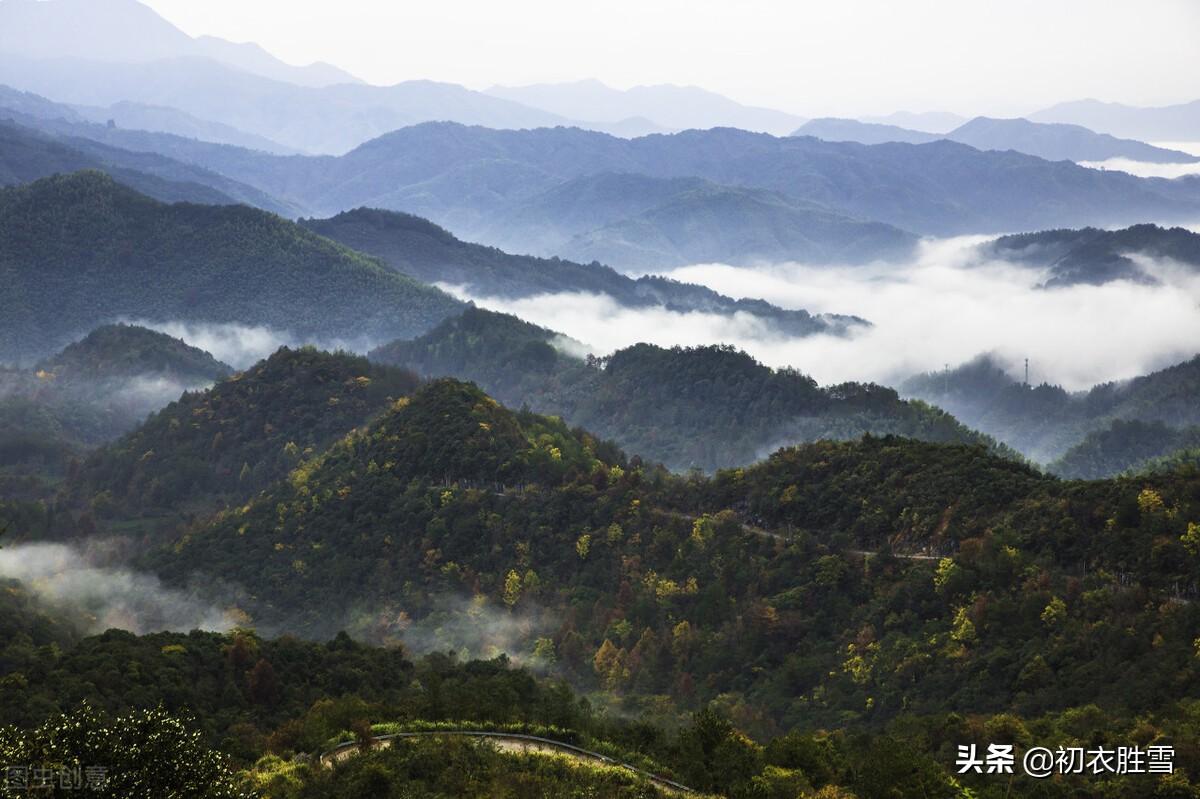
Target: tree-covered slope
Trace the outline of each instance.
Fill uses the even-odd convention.
[[[203,389],[233,372],[207,353],[162,333],[135,326],[120,324],[101,327],[31,368],[0,368],[0,454],[0,467],[15,466],[22,472],[62,474],[70,456],[126,432],[188,389]]]
[[[143,193],[165,202],[188,202],[214,204],[243,203],[277,213],[292,214],[291,207],[236,179],[172,157],[168,147],[125,149],[68,133],[60,133],[34,117],[0,108],[0,186],[25,183],[59,174],[86,169],[101,170]]]
[[[792,370],[772,370],[730,347],[662,348],[641,343],[601,360],[582,360],[570,353],[577,347],[551,331],[506,315],[473,308],[414,341],[390,343],[371,352],[374,359],[411,368],[426,376],[452,376],[475,381],[506,404],[554,414],[621,444],[626,450],[683,471],[690,468],[712,469],[750,463],[782,445],[824,438],[853,438],[865,432],[901,434],[938,441],[987,442],[948,415],[922,404],[902,402],[890,388],[852,383],[820,390],[810,378]]]
[[[1174,428],[1160,422],[1114,419],[1108,427],[1094,430],[1047,467],[1049,471],[1065,477],[1077,479],[1097,479],[1144,468],[1177,452],[1200,448],[1200,427]]]
[[[122,317],[263,326],[304,339],[368,341],[420,334],[461,306],[452,298],[269,213],[239,206],[165,205],[122,186],[98,172],[83,172],[0,191],[0,282],[9,312],[0,318],[0,360],[18,360],[46,355],[85,331]]]
[[[1159,423],[1178,429],[1200,425],[1200,357],[1125,382],[1100,384],[1085,392],[1072,393],[1048,384],[1029,386],[1012,378],[989,357],[982,357],[949,371],[914,376],[902,385],[903,392],[943,407],[966,424],[989,435],[1042,463],[1056,461],[1093,431],[1102,431],[1115,420]],[[1109,447],[1123,440],[1131,447],[1123,456],[1111,451],[1104,457],[1113,463],[1133,464],[1142,459],[1150,440],[1138,441],[1136,436],[1115,435],[1106,437]],[[1103,473],[1113,475],[1127,467]],[[1135,428],[1119,428],[1127,433]]]
[[[147,420],[145,424],[86,458],[69,487],[74,495],[106,516],[116,515],[118,507],[142,512],[175,509],[192,504],[208,506],[223,500],[246,497],[283,476],[305,458],[310,457],[416,388],[415,375],[346,354],[328,354],[309,348],[291,350],[284,348],[264,361],[205,390],[189,392]]]
[[[1196,527],[1200,503],[1193,474],[1161,475],[1145,480],[1065,483],[976,448],[886,437],[784,449],[759,466],[717,473],[714,479],[674,477],[625,461],[551,419],[509,412],[469,385],[439,380],[356,435],[346,438],[251,501],[142,558],[171,582],[182,582],[199,570],[256,589],[248,611],[259,624],[315,634],[344,625],[381,638],[428,634],[454,639],[455,624],[483,623],[507,651],[554,659],[564,674],[628,698],[664,694],[685,706],[719,697],[765,726],[884,722],[900,713],[989,712],[1045,713],[1090,703],[1115,711],[1158,709],[1200,684],[1192,643],[1200,626],[1200,611],[1185,601],[1197,592]]]

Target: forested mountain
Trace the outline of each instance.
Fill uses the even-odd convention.
[[[198,715],[205,740],[248,765],[266,751],[286,759],[260,762],[248,777],[274,781],[282,796],[337,795],[337,779],[361,780],[372,764],[391,780],[446,780],[446,744],[436,748],[439,766],[415,767],[409,749],[352,762],[323,778],[286,758],[375,730],[513,729],[560,736],[737,799],[762,796],[763,786],[850,786],[865,797],[907,795],[938,784],[956,796],[950,766],[957,743],[1013,736],[1054,746],[1085,730],[1091,741],[1118,742],[1136,726],[1142,741],[1172,741],[1179,771],[1192,766],[1187,695],[1200,685],[1200,663],[1194,656],[1197,587],[1195,474],[1170,473],[1123,481],[1065,483],[975,446],[941,445],[889,437],[788,448],[752,467],[684,478],[650,467],[555,419],[509,411],[472,386],[441,379],[386,407],[375,421],[308,454],[242,506],[145,537],[140,562],[177,587],[211,575],[248,589],[231,601],[259,627],[323,636],[342,627],[378,641],[428,641],[435,650],[507,651],[588,691],[601,691],[619,711],[601,722],[566,692],[495,663],[458,665],[439,656],[406,667],[401,657],[338,637],[327,645],[265,640],[247,633],[135,636],[120,632],[46,647],[55,632],[31,614],[0,654],[0,706],[17,708],[11,720],[34,726],[79,695],[95,696],[109,713],[160,699]],[[667,721],[704,707],[678,735],[618,720],[643,713]],[[1113,776],[1102,780],[1116,795],[1151,797],[1158,782]],[[98,663],[125,663],[132,676],[88,687]],[[154,476],[171,485],[181,463],[160,461]],[[19,537],[38,536],[36,517],[19,515]],[[261,440],[267,427],[255,416],[242,441]],[[69,533],[73,512],[60,506],[53,523]],[[293,361],[284,352],[253,380]],[[0,592],[0,603],[20,602],[20,593]],[[301,393],[286,379],[276,396]],[[1086,783],[1064,780],[1064,797]],[[742,737],[725,717],[763,743]]]
[[[641,343],[600,360],[582,360],[568,353],[574,348],[558,334],[506,315],[472,308],[416,340],[395,342],[372,351],[371,358],[411,368],[425,376],[451,376],[475,381],[506,404],[553,414],[621,444],[625,449],[680,470],[695,468],[706,470],[751,463],[779,446],[822,438],[853,438],[866,432],[902,434],[930,440],[988,442],[947,415],[921,403],[903,403],[892,390],[877,385],[849,384],[820,389],[811,378],[791,370],[774,371],[732,347],[663,348]]]
[[[110,440],[140,424],[151,413],[190,389],[203,389],[233,372],[209,354],[161,333],[125,324],[101,327],[30,369],[0,369],[0,471],[19,465],[18,471],[64,472],[68,457],[79,453],[84,447]]]
[[[241,206],[164,205],[95,172],[83,172],[0,191],[0,284],[10,311],[0,318],[0,360],[29,360],[45,355],[93,327],[122,318],[265,326],[305,340],[381,340],[422,333],[462,306],[455,299],[269,213]]]
[[[1183,228],[1163,228],[1155,225],[1143,224],[1119,230],[1103,230],[1092,228],[1077,230],[1055,230],[1005,236],[984,245],[983,251],[986,255],[1045,268],[1048,274],[1046,285],[1050,287],[1083,284],[1099,285],[1114,280],[1130,280],[1143,283],[1159,282],[1152,268],[1148,271],[1137,258],[1200,269],[1200,235]]]
[[[1135,419],[1131,420],[1114,419],[1108,427],[1090,432],[1077,444],[1048,466],[1049,471],[1069,478],[1082,479],[1096,479],[1147,468],[1159,461],[1181,451],[1200,449],[1200,425],[1180,429],[1171,427],[1159,421],[1147,422]]]
[[[138,163],[137,166],[149,166],[152,171],[144,172],[126,164],[136,161],[166,160],[153,156],[145,158],[136,154],[114,151],[115,161],[70,146],[63,142],[9,122],[0,121],[0,185],[7,186],[25,183],[58,174],[87,169],[103,170],[149,196],[168,202],[186,201],[200,203],[230,204],[236,201],[211,185],[184,180],[179,181],[156,174],[153,163]],[[223,183],[230,182],[221,176],[212,174],[213,182]],[[255,196],[266,196],[252,189]]]
[[[733,300],[706,288],[651,276],[633,279],[599,263],[582,264],[556,258],[548,259],[506,253],[498,249],[461,241],[447,231],[417,216],[373,209],[356,209],[325,220],[300,220],[300,224],[321,235],[378,258],[399,271],[427,283],[443,283],[464,287],[474,296],[517,298],[543,294],[578,292],[607,295],[622,305],[641,308],[660,307],[679,312],[696,311],[725,314],[740,313],[755,315],[780,332],[792,336],[842,332],[865,321],[850,317],[830,315],[814,316],[802,310],[787,310],[756,300]]]
[[[109,517],[118,512],[159,512],[189,506],[212,507],[228,500],[237,501],[284,477],[304,459],[313,456],[415,389],[419,380],[409,372],[368,362],[365,358],[320,352],[309,348],[295,350],[283,349],[250,369],[220,382],[210,389],[185,393],[128,435],[88,456],[74,475],[71,492],[90,507]]]
[[[1169,453],[1172,441],[1181,440],[1187,446],[1186,433],[1180,429],[1200,425],[1200,357],[1123,383],[1106,383],[1075,395],[1049,383],[1031,387],[1013,379],[989,357],[982,357],[953,370],[916,376],[903,384],[901,391],[944,408],[973,429],[982,431],[1039,462],[1051,463],[1069,476],[1107,476],[1129,469],[1147,458]],[[1113,425],[1114,421],[1150,423],[1150,427]],[[1154,422],[1166,425],[1170,431],[1159,431]],[[1138,430],[1148,433],[1143,441]]]
[[[448,637],[459,614],[493,614],[518,621],[506,650],[554,660],[557,672],[624,698],[626,708],[642,707],[640,696],[691,708],[715,700],[756,733],[846,725],[876,730],[902,712],[912,723],[946,714],[1017,713],[1050,728],[1059,712],[1110,714],[1180,712],[1173,700],[1200,680],[1192,645],[1197,609],[1171,597],[1194,594],[1197,576],[1187,525],[1198,513],[1192,477],[1171,475],[1135,482],[1063,483],[977,448],[875,438],[786,449],[759,466],[688,481],[638,466],[551,419],[508,412],[468,385],[439,380],[305,465],[242,508],[197,527],[142,559],[174,584],[199,571],[257,587],[256,600],[241,607],[263,626],[279,623],[314,634],[348,623],[362,635],[411,636],[433,624]],[[944,555],[944,560],[912,558],[923,551]],[[457,607],[448,597],[476,598]]]

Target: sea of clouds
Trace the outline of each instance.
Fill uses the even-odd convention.
[[[925,241],[911,261],[860,266],[781,264],[752,268],[703,263],[669,271],[668,277],[709,287],[728,296],[762,298],[785,308],[803,308],[811,312],[854,314],[874,323],[847,336],[783,337],[760,319],[745,313],[732,316],[624,307],[605,295],[571,293],[536,296],[514,300],[468,294],[456,286],[441,287],[480,306],[513,314],[580,340],[600,355],[644,340],[664,346],[733,343],[771,366],[794,366],[825,384],[864,379],[894,385],[912,374],[960,364],[982,353],[992,353],[1014,371],[1029,357],[1032,378],[1079,390],[1105,381],[1126,379],[1186,359],[1200,351],[1200,278],[1188,270],[1142,260],[1141,265],[1159,279],[1158,285],[1119,281],[1100,286],[1042,289],[1043,272],[1006,262],[982,259],[978,246],[986,236]]]

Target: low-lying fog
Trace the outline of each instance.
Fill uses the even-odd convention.
[[[1156,163],[1136,161],[1124,158],[1114,158],[1103,161],[1089,162],[1080,162],[1081,166],[1099,169],[1121,171],[1140,177],[1157,177],[1173,179],[1187,175],[1200,174],[1200,163]],[[1200,142],[1154,142],[1155,146],[1200,157]]]
[[[1037,288],[1045,277],[1038,271],[1003,262],[980,262],[976,246],[983,236],[924,242],[915,258],[906,263],[842,267],[784,264],[751,268],[714,264],[691,265],[667,273],[671,278],[702,284],[733,297],[759,297],[786,308],[859,315],[875,324],[847,337],[825,336],[791,339],[778,336],[756,318],[626,308],[603,296],[576,293],[548,295],[512,300],[468,295],[453,286],[442,287],[483,307],[509,312],[587,343],[600,355],[644,340],[664,346],[733,343],[771,366],[795,366],[824,384],[865,379],[893,385],[911,374],[960,364],[983,352],[991,352],[1011,366],[1014,376],[1024,358],[1031,359],[1031,378],[1078,390],[1105,381],[1129,378],[1188,358],[1200,351],[1200,276],[1165,263],[1141,263],[1162,282],[1158,287],[1125,282],[1047,290]]]

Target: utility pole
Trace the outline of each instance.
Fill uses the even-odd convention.
[[[1024,383],[1026,387],[1029,387],[1029,359],[1026,357],[1024,360]]]

